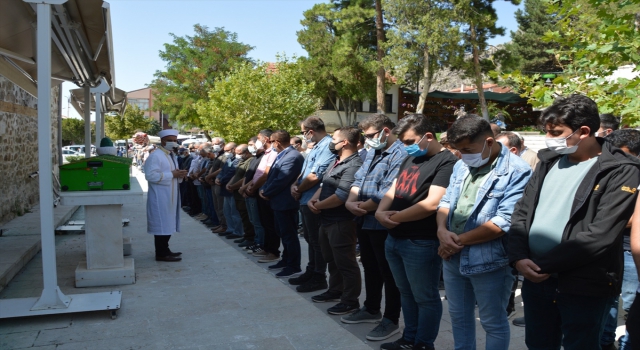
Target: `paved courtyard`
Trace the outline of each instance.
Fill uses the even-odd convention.
[[[122,212],[131,222],[125,229],[125,237],[132,237],[137,280],[133,285],[91,288],[74,288],[74,271],[79,261],[84,259],[84,235],[74,234],[56,236],[59,286],[65,294],[117,290],[123,291],[123,298],[117,319],[112,320],[106,311],[98,312],[0,320],[0,349],[38,349],[42,350],[97,349],[341,349],[359,350],[378,349],[381,342],[368,342],[364,336],[374,326],[370,324],[352,325],[341,324],[339,316],[328,315],[326,309],[334,303],[313,303],[309,298],[317,293],[299,294],[284,280],[278,279],[253,257],[235,246],[230,241],[213,234],[199,222],[182,213],[182,233],[174,235],[171,241],[171,250],[184,252],[182,263],[155,262],[152,237],[146,234],[146,212],[144,206],[125,205]],[[0,294],[0,298],[34,297],[40,295],[42,286],[41,256],[39,253]],[[453,344],[446,299],[437,343],[437,349],[453,349]],[[512,326],[511,349],[524,349],[524,329]],[[484,334],[478,322],[477,333],[479,350],[484,348]],[[518,318],[522,311],[518,290]],[[306,243],[301,238],[302,251],[306,253]],[[73,219],[81,218],[83,211],[78,211]],[[146,184],[143,177],[137,174],[144,188]],[[308,260],[305,253],[303,264]]]

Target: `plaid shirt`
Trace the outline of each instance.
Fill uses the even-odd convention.
[[[386,150],[382,151],[380,156],[374,161],[375,156],[377,152],[373,150],[369,150],[362,166],[357,172],[352,187],[358,187],[360,190],[358,196],[358,201],[366,201],[370,199],[378,205],[391,186],[398,173],[401,164],[408,155],[401,141],[397,140]],[[379,223],[372,212],[364,216],[362,229],[370,230],[386,230],[386,228]]]

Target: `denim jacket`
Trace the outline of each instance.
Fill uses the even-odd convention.
[[[474,245],[465,246],[460,253],[460,274],[465,275],[473,275],[493,271],[508,265],[509,261],[506,250],[508,235],[511,223],[511,216],[517,201],[522,197],[524,189],[532,173],[530,166],[524,161],[512,153],[505,147],[501,145],[501,154],[495,167],[486,177],[477,194],[475,204],[464,228],[465,233],[489,221],[499,227],[505,234],[491,241]],[[449,187],[441,200],[438,208],[449,208],[447,228],[451,227],[451,219],[461,193],[465,179],[470,173],[469,168],[464,162],[458,161],[454,167]]]

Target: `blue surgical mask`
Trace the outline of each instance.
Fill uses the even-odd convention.
[[[405,149],[409,156],[418,157],[420,157],[426,155],[427,153],[430,142],[428,143],[426,148],[424,150],[420,149],[419,145],[423,140],[426,135],[426,133],[419,141],[409,146],[405,146]]]

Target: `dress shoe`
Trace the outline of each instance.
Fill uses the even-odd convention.
[[[232,234],[232,232],[228,232],[230,231],[226,232],[220,232],[217,234],[221,237],[223,237],[228,236]]]
[[[179,257],[168,255],[169,256],[161,257],[156,257],[156,261],[174,262],[177,262],[183,260],[181,259],[183,258]]]
[[[215,229],[212,230],[212,232],[217,233],[222,233],[227,231],[227,229],[228,228],[220,226],[222,227]]]
[[[234,239],[233,243],[240,244],[244,242],[245,241],[244,238],[240,238],[235,240]]]
[[[167,255],[170,256],[176,257],[182,255],[182,252],[171,252]]]
[[[238,235],[234,233],[230,234],[225,236],[227,237],[224,238],[231,239],[238,239],[244,237],[239,235]]]
[[[221,225],[217,225],[212,227],[211,228],[212,231],[217,230],[223,227]]]

